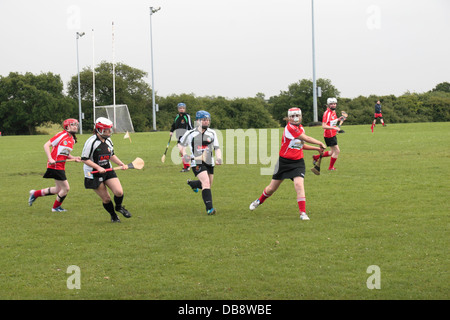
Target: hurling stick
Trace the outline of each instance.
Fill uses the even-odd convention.
[[[348,114],[344,111],[342,111],[341,114],[342,116],[340,122],[338,126],[340,128],[342,124],[346,119],[348,116]]]
[[[319,175],[320,175],[320,168],[322,157],[322,156],[321,154],[315,165],[311,170],[314,174]]]
[[[170,136],[164,153],[161,159],[161,162],[164,163],[166,158],[166,154],[170,145],[171,140],[172,136]]]
[[[55,163],[71,162],[76,161],[76,159],[74,158],[70,159],[62,160],[55,161]]]
[[[144,160],[138,157],[134,161],[127,165],[127,168],[130,169],[142,169],[144,166]],[[121,166],[116,166],[118,167],[110,168],[109,168],[104,171],[122,170],[123,170],[123,167]],[[89,173],[92,174],[100,172],[98,171],[93,171]]]

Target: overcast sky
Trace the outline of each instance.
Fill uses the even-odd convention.
[[[154,73],[155,89],[159,96],[192,92],[197,96],[252,97],[261,92],[268,98],[286,90],[289,84],[313,77],[311,0],[88,0],[0,0],[0,75],[7,76],[10,72],[31,73],[51,72],[60,75],[65,84],[77,73],[76,32],[86,32],[85,36],[78,40],[80,69],[97,65],[103,60],[121,62],[147,72],[146,82],[151,83],[150,6],[162,8],[152,16]],[[341,97],[352,98],[362,95],[401,95],[407,91],[421,93],[432,89],[439,83],[450,80],[450,0],[314,0],[316,64],[316,78],[328,78],[341,93]],[[114,46],[112,39],[114,21]]]

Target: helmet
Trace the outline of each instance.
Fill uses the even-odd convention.
[[[95,129],[98,134],[100,134],[101,137],[105,139],[109,138],[111,135],[111,129],[113,125],[112,121],[104,117],[100,117],[96,120],[95,125]]]
[[[78,130],[78,129],[75,131],[69,131],[69,126],[72,125],[77,125],[77,129],[79,125],[78,119],[70,118],[63,121],[63,126],[64,130],[65,130],[72,134],[76,133]]]
[[[334,103],[337,104],[337,99],[335,98],[328,98],[327,101],[327,105]]]
[[[196,119],[198,122],[200,126],[201,124],[203,129],[207,129],[209,127],[209,123],[208,125],[202,125],[201,121],[202,119],[206,119],[211,120],[211,116],[207,111],[201,110],[196,112]]]
[[[178,109],[181,108],[186,108],[186,104],[184,103],[178,103],[177,107]]]
[[[301,109],[299,108],[290,108],[288,111],[288,117],[292,117],[293,119],[292,123],[299,124],[301,122],[302,114]]]

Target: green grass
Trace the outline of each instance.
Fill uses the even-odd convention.
[[[260,174],[261,165],[229,164],[216,167],[213,191],[214,205],[219,212],[214,216],[206,216],[201,194],[194,194],[185,183],[188,178],[193,179],[193,173],[179,173],[180,166],[172,164],[169,157],[164,165],[160,160],[168,140],[168,132],[133,133],[131,142],[120,133],[113,137],[117,154],[125,163],[139,156],[146,161],[145,169],[118,172],[125,191],[124,204],[133,215],[131,219],[122,218],[122,224],[112,224],[94,191],[84,189],[81,164],[68,163],[66,169],[71,188],[63,206],[69,211],[60,215],[50,212],[54,197],[39,198],[31,208],[27,205],[28,190],[53,186],[53,181],[42,178],[46,160],[42,145],[52,136],[0,136],[1,163],[0,250],[0,299],[268,299],[449,299],[449,249],[450,175],[450,123],[419,123],[415,124],[391,124],[385,128],[377,125],[373,134],[368,126],[345,126],[346,133],[338,136],[341,153],[336,164],[337,172],[327,173],[329,158],[323,160],[321,176],[310,173],[312,151],[306,151],[307,172],[305,182],[309,221],[299,221],[295,192],[291,181],[285,181],[277,192],[253,213],[248,210],[249,203],[259,196],[272,177]],[[69,265],[78,265],[81,271],[81,290],[69,290],[65,284],[69,276],[66,272]],[[366,284],[369,275],[366,271],[370,265],[379,265],[381,272],[381,289],[368,290]],[[80,135],[73,154],[78,156],[88,135]],[[322,140],[321,128],[307,128],[307,134]]]

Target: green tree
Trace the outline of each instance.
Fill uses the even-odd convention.
[[[296,83],[290,84],[287,91],[283,91],[277,96],[270,97],[269,102],[269,109],[274,119],[281,123],[285,122],[283,120],[287,115],[287,110],[293,107],[297,107],[301,108],[303,116],[303,124],[306,124],[314,120],[313,101],[313,82],[307,79],[303,79]],[[321,87],[322,94],[317,103],[318,117],[319,123],[321,119],[321,113],[323,113],[327,98],[332,97],[339,97],[340,93],[331,83],[330,79],[323,79],[321,78],[316,81],[317,87]]]
[[[0,122],[4,133],[12,135],[29,134],[36,134],[36,127],[48,122],[61,123],[66,118],[72,117],[77,119],[76,105],[74,101],[63,94],[63,83],[59,75],[55,75],[51,73],[43,73],[36,75],[29,73],[21,74],[12,72],[6,77],[0,77]]]
[[[448,82],[444,82],[439,84],[433,89],[431,90],[433,91],[440,91],[450,93],[450,83]]]

